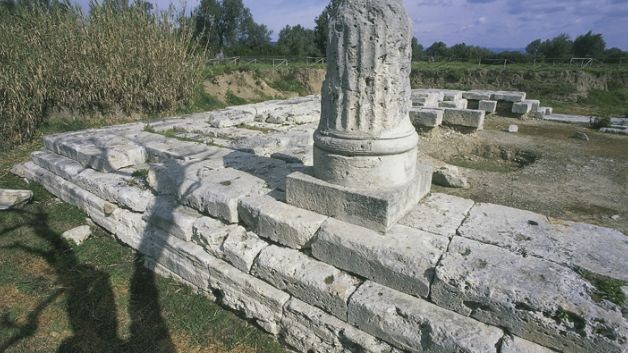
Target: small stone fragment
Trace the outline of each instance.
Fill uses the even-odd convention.
[[[574,136],[572,136],[576,139],[584,141],[590,141],[590,139],[588,135],[586,133],[582,132],[576,132]]]
[[[67,241],[73,241],[76,245],[80,245],[86,240],[87,240],[92,233],[90,228],[88,225],[84,225],[67,231],[60,236]]]
[[[462,188],[466,189],[470,187],[467,178],[462,175],[457,167],[453,166],[444,166],[434,171],[432,179],[433,184],[453,188]]]
[[[518,125],[513,124],[509,126],[508,131],[510,133],[518,133],[519,129]]]
[[[0,189],[0,210],[5,210],[21,205],[25,204],[31,201],[33,196],[33,192],[29,190],[20,190]]]

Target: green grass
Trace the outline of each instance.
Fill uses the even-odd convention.
[[[63,232],[86,223],[86,215],[77,208],[59,201],[35,183],[28,184],[20,178],[10,174],[8,170],[13,164],[28,159],[29,152],[40,147],[39,143],[21,146],[0,157],[0,188],[16,188],[33,190],[34,198],[31,204],[15,210],[0,212],[0,352],[27,352],[188,352],[212,353],[243,352],[276,353],[283,352],[283,348],[268,335],[250,323],[186,287],[171,280],[157,277],[147,271],[131,249],[120,244],[102,230],[93,228],[94,235],[80,246],[65,243],[60,237]],[[146,173],[138,172],[138,177]]]
[[[242,105],[249,103],[246,99],[239,97],[236,95],[230,90],[226,92],[226,101],[227,105],[231,106]]]
[[[607,300],[616,304],[621,308],[626,302],[626,297],[621,287],[628,285],[628,283],[626,282],[598,275],[580,268],[577,272],[585,279],[591,283],[596,288],[596,292],[592,294],[592,298],[597,301]]]

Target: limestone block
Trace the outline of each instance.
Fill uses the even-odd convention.
[[[111,215],[107,217],[107,221],[113,222],[114,227],[113,230],[108,229],[105,227],[109,232],[115,235],[118,240],[134,249],[141,251],[142,247],[150,240],[151,233],[150,228],[144,219],[142,213],[136,213],[122,208],[118,208],[113,211]],[[102,226],[102,219],[94,219],[95,222]]]
[[[528,101],[522,101],[520,102],[514,103],[512,107],[512,113],[524,115],[529,113],[532,112],[532,105],[533,104]]]
[[[72,242],[77,245],[80,245],[91,236],[92,233],[90,228],[87,224],[83,226],[77,227],[70,230],[64,232],[61,237],[67,241]]]
[[[412,90],[411,96],[412,106],[419,107],[433,108],[438,107],[438,103],[442,100],[442,94],[435,92],[431,92],[416,90]]]
[[[462,100],[463,98],[462,94],[463,92],[462,91],[454,90],[443,90],[443,101],[455,101]]]
[[[531,105],[531,108],[532,112],[538,112],[540,107],[540,101],[538,100],[525,100],[523,101]]]
[[[138,164],[142,164],[146,162],[146,152],[144,148],[120,136],[106,132],[94,133],[84,132],[86,133],[71,135],[54,135],[44,137],[44,144],[48,150],[75,160],[87,167],[100,171],[115,171],[125,167],[133,166]]]
[[[244,123],[251,122],[255,120],[255,114],[251,112],[248,112],[242,109],[236,109],[229,108],[225,109],[215,111],[208,112],[209,120],[208,120],[210,125],[217,128],[223,128],[237,126]]]
[[[308,174],[299,172],[290,175],[287,180],[287,200],[289,204],[333,217],[340,220],[380,231],[386,231],[413,207],[429,192],[431,185],[431,167],[418,164],[416,178],[411,182],[401,187],[376,191],[365,191],[341,186],[325,182]]]
[[[479,101],[479,107],[478,109],[486,112],[487,113],[495,113],[497,108],[497,101],[486,100],[483,100]]]
[[[474,204],[472,200],[457,197],[445,194],[435,193],[430,195],[423,201],[416,206],[403,218],[399,222],[399,224],[448,237],[453,237]]]
[[[33,192],[29,190],[0,189],[0,210],[5,210],[10,209],[17,206],[25,204],[31,201],[33,197]]]
[[[267,181],[248,172],[230,168],[212,169],[216,164],[213,160],[209,162],[204,161],[196,163],[192,166],[169,163],[161,165],[152,166],[148,179],[149,185],[158,192],[175,196],[181,203],[213,217],[221,219],[229,223],[238,223],[238,201],[244,197],[264,195],[272,190],[267,187]],[[260,173],[266,172],[271,173],[268,177],[272,184],[272,177],[277,176],[272,169],[264,169],[260,168]],[[226,157],[217,164],[225,165]],[[248,170],[254,170],[251,165]],[[279,161],[274,161],[278,163],[285,164]]]
[[[209,217],[203,217],[196,220],[193,226],[193,232],[192,241],[202,247],[207,252],[213,256],[219,258],[224,259],[225,257],[223,245],[225,243],[225,239],[232,236],[236,238],[245,236],[246,231],[243,227],[236,225],[226,225],[220,221]]]
[[[525,340],[515,336],[510,336],[506,335],[502,341],[501,353],[555,353],[555,351],[547,348]]]
[[[192,241],[193,227],[196,221],[202,217],[198,212],[187,207],[182,206],[178,204],[173,200],[165,198],[157,198],[148,208],[143,218],[149,223],[178,238],[187,241]]]
[[[239,213],[242,220],[251,230],[261,237],[269,239],[277,243],[296,249],[301,249],[308,246],[310,242],[322,224],[328,217],[306,210],[289,205],[270,196],[261,196],[263,197],[247,198],[240,200]]]
[[[209,287],[209,283],[210,275],[208,269],[208,265],[214,258],[205,252],[200,246],[180,239],[170,235],[158,229],[151,229],[147,234],[147,239],[143,242],[139,251],[152,259],[177,275],[201,289],[207,291]]]
[[[233,309],[244,313],[246,317],[254,320],[261,327],[268,332],[274,334],[278,334],[284,306],[290,298],[288,294],[275,288],[261,280],[239,270],[223,261],[213,258],[208,259],[209,281],[209,285],[212,289],[221,292],[220,300],[223,304]]]
[[[11,171],[22,177],[36,182],[42,185],[48,191],[62,200],[79,208],[86,212],[95,222],[110,232],[115,234],[115,224],[107,218],[118,208],[116,206],[84,190],[47,170],[36,165],[32,162],[28,162],[14,167]]]
[[[523,255],[539,257],[576,269],[580,268],[602,276],[628,281],[628,264],[625,259],[628,252],[628,238],[621,232],[611,229],[588,224],[557,220],[531,212],[498,205],[481,203],[477,205],[472,209],[468,218],[459,230],[460,236],[495,245]]]
[[[256,258],[262,250],[270,244],[261,239],[255,234],[251,232],[237,232],[229,235],[225,240],[223,244],[224,259],[243,272],[249,273]]]
[[[32,161],[39,166],[61,177],[66,180],[71,181],[80,173],[86,169],[80,163],[72,159],[53,153],[48,152],[44,150],[45,151],[37,151],[32,153],[31,156]]]
[[[443,108],[462,109],[466,109],[468,105],[468,100],[466,99],[460,99],[462,100],[452,101],[447,101],[439,102],[438,105],[439,108]]]
[[[209,174],[207,181],[194,181],[190,179],[186,179],[182,184],[182,189],[184,192],[179,193],[179,198],[182,203],[200,211],[221,219],[229,223],[237,223],[239,219],[238,212],[238,203],[240,199],[249,196],[258,196],[270,192],[263,180],[246,173],[229,168],[215,171]]]
[[[493,93],[490,99],[494,100],[495,101],[502,101],[515,103],[520,102],[526,99],[526,93],[524,92],[508,91],[498,91]]]
[[[334,353],[354,352],[371,353],[401,353],[389,345],[361,331],[341,320],[295,298],[291,298],[285,306],[284,313],[282,320],[280,337],[289,345],[301,352]]]
[[[446,165],[435,170],[432,177],[432,184],[439,185],[444,187],[453,188],[462,188],[466,189],[470,187],[468,180],[460,171],[458,167],[450,165]]]
[[[310,304],[318,307],[343,320],[347,319],[347,301],[360,283],[360,280],[325,263],[317,261],[296,250],[271,245],[262,250],[252,270],[252,274]]]
[[[439,109],[423,109],[412,108],[410,111],[410,119],[412,123],[415,127],[436,127],[442,125],[443,115],[443,111]]]
[[[130,209],[137,212],[144,212],[154,197],[150,191],[140,188],[137,181],[131,176],[114,173],[105,173],[96,171],[92,169],[84,169],[80,163],[66,157],[52,153],[43,151],[33,153],[32,158],[33,162],[38,165],[90,192],[108,201]]]
[[[434,269],[438,261],[447,248],[449,242],[448,238],[400,225],[395,225],[384,235],[371,230],[332,219],[324,223],[312,245],[312,255],[320,260],[349,272],[358,274],[369,279],[408,294],[424,297],[428,296]]]
[[[483,130],[483,126],[485,117],[485,112],[480,110],[460,109],[444,109],[443,124],[451,125],[467,127],[475,128],[478,130]]]
[[[491,100],[492,97],[495,92],[491,91],[479,90],[472,90],[470,91],[462,92],[462,96],[464,99],[473,100]]]
[[[436,275],[431,290],[431,298],[434,303],[485,323],[505,328],[509,332],[530,341],[559,350],[577,353],[622,352],[627,338],[627,325],[620,308],[609,302],[596,302],[591,296],[595,288],[573,271],[555,263],[532,256],[525,257],[496,246],[481,243],[461,237],[454,237],[446,253],[436,269]]]
[[[349,304],[349,323],[387,342],[394,343],[397,348],[414,353],[438,352],[497,353],[497,345],[503,334],[501,330],[476,321],[437,306],[422,299],[405,294],[367,280],[353,295]]]
[[[126,138],[142,146],[146,149],[149,159],[154,162],[164,161],[170,159],[186,159],[192,156],[196,156],[205,153],[209,153],[217,147],[208,146],[199,142],[184,141],[174,138],[169,138],[157,134],[146,132],[133,133],[125,136]]]

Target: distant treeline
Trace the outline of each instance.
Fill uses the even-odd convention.
[[[316,25],[314,29],[307,29],[300,25],[284,27],[280,32],[276,43],[271,42],[271,32],[265,25],[256,23],[249,10],[243,5],[242,0],[201,0],[199,7],[192,12],[192,19],[196,26],[196,33],[201,37],[211,53],[233,56],[267,56],[274,55],[295,57],[316,56],[325,56],[329,16],[335,7],[339,6],[340,0],[332,0],[315,20]],[[412,44],[414,60],[457,60],[504,59],[516,62],[527,62],[535,60],[567,60],[574,57],[591,58],[608,62],[618,62],[628,54],[617,48],[607,49],[602,35],[589,32],[573,40],[565,33],[554,38],[545,40],[537,39],[528,45],[525,52],[515,51],[507,51],[496,53],[488,49],[463,43],[449,47],[443,42],[436,42],[426,48],[414,37]]]

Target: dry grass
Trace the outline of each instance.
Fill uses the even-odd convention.
[[[153,15],[134,5],[122,12],[107,6],[95,5],[88,16],[84,16],[79,9],[64,7],[19,7],[0,18],[0,115],[2,119],[0,130],[0,147],[6,148],[23,142],[32,137],[36,130],[51,114],[60,111],[87,116],[96,114],[122,116],[137,113],[149,115],[173,111],[188,104],[203,78],[203,52],[198,50],[190,28],[177,21],[173,13]]]

